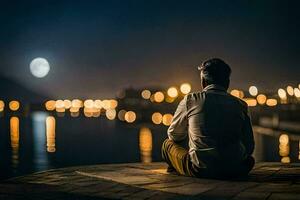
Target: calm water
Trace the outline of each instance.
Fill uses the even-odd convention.
[[[97,118],[73,117],[67,115],[63,117],[52,117],[45,113],[41,112],[36,112],[27,117],[17,116],[4,116],[0,117],[0,179],[58,167],[105,163],[144,162],[161,161],[160,148],[162,143],[166,137],[167,127],[162,125],[144,124],[130,124],[114,120],[111,121],[102,116]],[[300,135],[283,132],[273,131],[269,129],[255,128],[256,149],[254,155],[258,161],[281,161],[286,163],[291,162],[299,162],[299,143]]]

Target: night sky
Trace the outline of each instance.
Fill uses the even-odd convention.
[[[263,1],[259,0],[237,1],[156,1],[150,0],[129,1],[125,0],[117,1],[110,0],[106,1],[31,1],[27,1],[1,1],[0,64],[1,75],[15,80],[34,90],[56,98],[73,98],[78,97],[105,98],[114,97],[117,91],[128,86],[137,87],[159,86],[166,87],[184,82],[190,82],[196,91],[199,87],[199,77],[196,66],[206,59],[212,57],[218,57],[222,58],[231,65],[233,71],[232,78],[232,87],[246,89],[253,84],[257,85],[259,89],[277,91],[278,87],[285,87],[289,84],[300,84],[300,68],[299,64],[300,48],[300,18],[299,5],[291,1]],[[49,75],[42,79],[35,78],[30,74],[29,63],[36,57],[44,57],[49,61],[51,68]]]

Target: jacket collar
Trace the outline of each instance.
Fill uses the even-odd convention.
[[[228,91],[223,87],[219,85],[215,84],[211,84],[207,86],[203,89],[203,91],[214,90],[218,90],[226,92]]]

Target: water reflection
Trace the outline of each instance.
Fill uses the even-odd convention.
[[[35,112],[32,114],[33,136],[34,156],[34,160],[35,166],[37,170],[42,170],[47,169],[48,165],[49,165],[48,160],[47,154],[44,147],[46,139],[45,135],[46,135],[45,125],[45,121],[47,117],[47,114],[44,112]]]
[[[46,129],[47,145],[47,152],[52,153],[56,151],[55,142],[55,130],[56,122],[54,117],[52,116],[48,116],[46,119]]]
[[[282,157],[281,160],[282,163],[290,163],[290,159],[289,154],[290,152],[289,137],[287,134],[281,134],[279,138],[279,155]]]
[[[146,127],[142,127],[140,130],[139,135],[139,144],[141,160],[144,163],[150,163],[152,160],[152,133],[150,129]]]
[[[10,118],[10,136],[12,152],[11,163],[12,161],[12,168],[15,169],[16,169],[19,163],[19,118],[14,116]]]

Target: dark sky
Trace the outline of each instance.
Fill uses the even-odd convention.
[[[237,1],[187,1],[162,1],[146,0],[128,1],[124,0],[92,1],[28,1],[1,1],[0,64],[0,70],[1,74],[14,79],[30,88],[58,98],[87,97],[98,98],[114,97],[118,90],[128,86],[139,87],[158,85],[166,87],[189,81],[196,90],[199,82],[196,66],[204,60],[211,57],[218,57],[222,58],[231,65],[233,71],[232,78],[232,87],[247,88],[254,83],[262,90],[276,90],[289,84],[298,84],[300,80],[300,68],[299,64],[300,48],[299,4],[292,1],[263,1],[259,0]],[[42,79],[35,78],[30,74],[29,63],[34,57],[44,57],[49,61],[51,68],[49,75]]]

